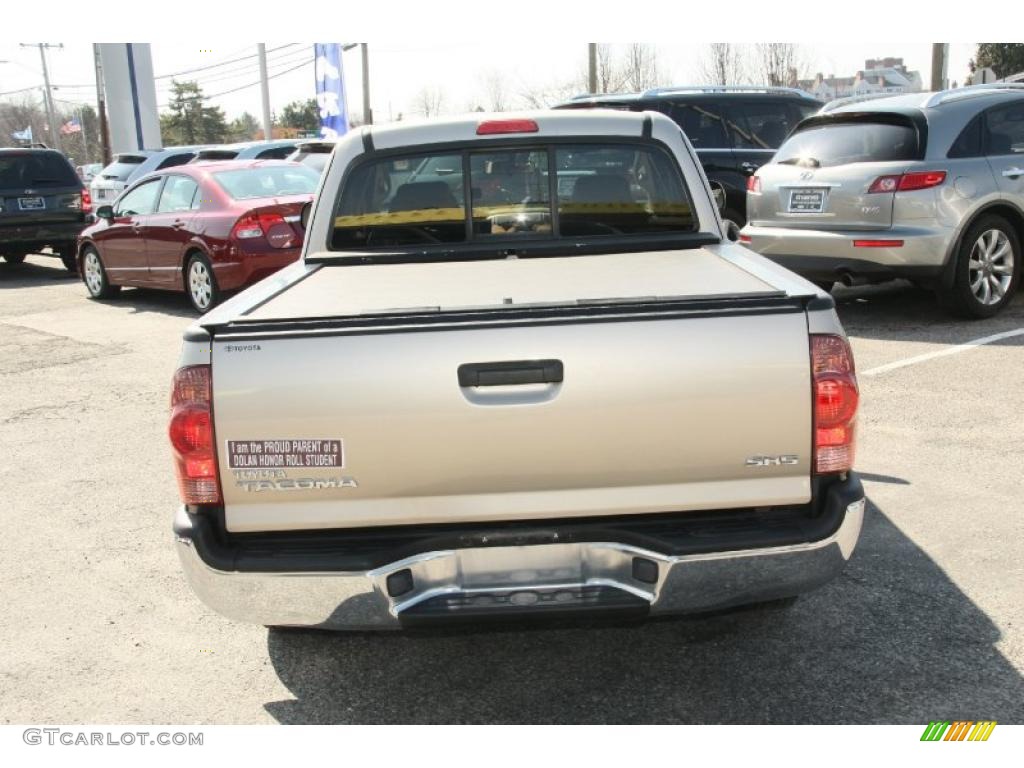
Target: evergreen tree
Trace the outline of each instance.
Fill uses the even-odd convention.
[[[161,116],[161,130],[165,145],[215,144],[224,142],[228,129],[223,112],[219,107],[207,106],[201,89],[195,81],[172,81],[169,112]]]
[[[972,67],[990,67],[999,78],[1004,78],[1024,71],[1024,43],[979,43]]]

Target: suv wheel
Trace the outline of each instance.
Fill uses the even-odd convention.
[[[942,290],[941,297],[951,311],[962,316],[974,318],[992,317],[1002,310],[1012,299],[1020,274],[1021,248],[1016,231],[1006,220],[998,216],[984,216],[972,225],[964,235],[956,259],[952,287]]]
[[[196,254],[191,257],[186,268],[185,287],[192,305],[200,314],[204,314],[220,301],[221,295],[215,276],[208,260],[204,255]]]
[[[111,298],[121,291],[121,286],[115,286],[110,284],[98,253],[94,248],[88,247],[83,251],[82,260],[82,278],[91,297],[95,299],[106,299]]]
[[[27,254],[23,253],[7,253],[3,255],[3,259],[7,262],[13,264],[20,264],[24,262]]]
[[[737,242],[739,238],[739,234],[744,224],[744,217],[740,215],[731,209],[726,208],[720,213],[726,230],[726,235],[729,241],[733,242]]]

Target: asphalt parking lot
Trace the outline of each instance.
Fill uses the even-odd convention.
[[[180,333],[193,317],[184,296],[128,289],[117,300],[98,304],[54,259],[32,256],[20,267],[0,262],[0,499],[5,534],[0,540],[0,721],[7,723],[333,723],[432,722],[924,723],[941,718],[1024,723],[1024,385],[1024,335],[896,368],[873,370],[981,337],[1024,328],[1024,293],[1000,317],[984,322],[955,322],[938,309],[930,295],[903,284],[838,291],[837,300],[857,357],[863,401],[858,461],[871,500],[860,546],[843,577],[783,610],[762,609],[643,625],[441,632],[426,634],[344,634],[272,630],[233,623],[205,609],[186,587],[172,547],[170,525],[177,498],[165,432],[169,381],[176,364]]]

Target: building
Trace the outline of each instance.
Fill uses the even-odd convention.
[[[897,93],[919,92],[924,88],[920,72],[907,70],[902,58],[887,57],[880,59],[866,59],[864,68],[851,77],[836,77],[830,74],[827,78],[819,72],[813,80],[798,80],[798,86],[823,101],[850,96],[880,93]]]

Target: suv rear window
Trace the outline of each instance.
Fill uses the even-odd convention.
[[[81,181],[68,161],[59,154],[47,152],[29,152],[25,153],[0,153],[0,187],[5,189],[56,186],[81,186]]]
[[[116,160],[104,168],[99,175],[102,178],[110,180],[127,181],[133,172],[144,162],[146,158],[141,156],[118,156]]]
[[[799,130],[783,143],[773,159],[773,163],[801,165],[809,167],[826,167],[865,162],[879,162],[913,160],[919,157],[917,133],[913,127],[900,123],[865,120],[816,122]]]
[[[425,155],[393,156],[361,163],[348,175],[337,210],[331,248],[338,250],[431,245],[466,242],[506,241],[521,238],[588,237],[694,231],[696,224],[686,189],[674,160],[660,148],[645,145],[582,143],[454,151]],[[468,176],[469,196],[465,189]]]

